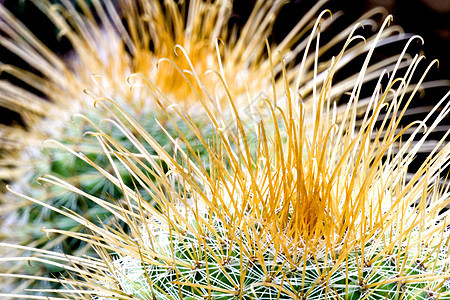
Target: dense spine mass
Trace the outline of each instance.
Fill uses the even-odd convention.
[[[387,253],[381,254],[387,245],[382,243],[376,246],[374,241],[367,242],[364,255],[360,249],[354,249],[349,253],[332,257],[329,253],[317,253],[306,258],[299,253],[296,261],[287,260],[286,256],[278,252],[269,241],[261,245],[260,258],[248,248],[249,252],[239,251],[240,245],[235,241],[230,242],[222,220],[212,216],[213,232],[205,227],[201,230],[204,236],[198,239],[198,232],[194,233],[185,228],[174,228],[170,233],[161,231],[154,227],[147,227],[151,230],[153,240],[144,238],[146,248],[151,249],[158,243],[158,255],[172,256],[181,263],[175,265],[161,259],[140,259],[129,256],[120,257],[114,261],[115,274],[109,274],[116,278],[124,292],[139,299],[349,299],[436,299],[436,294],[441,299],[448,299],[449,281],[444,279],[428,282],[427,277],[431,271],[438,276],[447,275],[448,263],[441,263],[447,259],[447,248],[421,249],[419,253],[410,250],[405,246],[395,246]],[[251,244],[260,233],[257,229],[249,236],[240,238],[243,244]],[[415,280],[399,279],[400,275]],[[97,297],[96,299],[115,299],[107,297]],[[195,218],[191,213],[190,217],[194,222]]]

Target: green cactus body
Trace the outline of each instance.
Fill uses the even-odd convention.
[[[159,258],[123,256],[113,260],[116,271],[112,276],[117,279],[124,292],[139,299],[171,300],[176,299],[346,299],[354,300],[358,299],[450,299],[448,279],[430,283],[426,281],[427,276],[445,274],[449,267],[446,247],[422,248],[414,251],[405,246],[396,246],[388,253],[382,253],[387,245],[379,244],[375,247],[373,241],[366,243],[364,256],[360,250],[354,250],[342,257],[338,254],[334,257],[324,251],[306,259],[299,253],[297,261],[287,260],[285,256],[275,249],[269,238],[260,246],[261,250],[250,249],[260,232],[254,228],[250,236],[242,235],[238,230],[234,234],[241,239],[230,242],[229,233],[224,226],[223,216],[211,215],[205,210],[200,213],[202,218],[209,219],[211,227],[195,228],[197,218],[190,209],[180,208],[180,212],[187,214],[193,223],[194,231],[182,226],[174,226],[169,230],[161,230],[160,226],[170,227],[166,224],[148,225],[142,237],[146,249],[155,249],[156,253],[174,260],[170,262]],[[242,245],[246,245],[248,252],[241,251]],[[113,299],[106,297],[97,297],[98,300]],[[256,252],[263,256],[258,258]],[[151,232],[150,238],[146,230]]]
[[[39,158],[40,162],[27,180],[15,184],[15,188],[37,199],[46,199],[46,203],[51,206],[65,208],[78,213],[90,221],[98,223],[108,222],[112,215],[104,208],[96,205],[82,196],[74,193],[61,186],[55,185],[48,185],[43,188],[33,179],[42,174],[48,174],[64,180],[77,188],[102,199],[119,199],[124,196],[121,188],[117,186],[106,178],[96,169],[59,146],[49,145],[41,154]],[[32,203],[16,211],[21,224],[20,239],[24,241],[32,241],[35,246],[51,250],[63,249],[65,253],[78,255],[86,252],[86,243],[77,240],[72,238],[68,238],[56,243],[49,241],[49,236],[40,229],[45,228],[55,228],[71,231],[84,232],[79,224],[47,208]],[[106,155],[98,148],[94,138],[86,136],[82,137],[84,132],[95,129],[78,120],[73,120],[64,130],[65,139],[58,142],[67,147],[81,150],[84,155],[98,166],[112,173],[111,165]],[[173,156],[175,147],[161,127],[154,117],[149,113],[142,116],[141,125]],[[103,126],[104,133],[115,139],[123,147],[133,152],[138,151],[116,126]],[[124,184],[130,188],[134,188],[132,177],[124,166],[115,159],[115,165]],[[58,275],[65,270],[61,267],[47,266],[43,264],[38,264],[42,271],[48,268],[46,273]],[[189,128],[179,121],[177,128],[192,141],[196,140]],[[171,136],[176,136],[179,132],[167,121],[164,128]],[[88,116],[92,122],[99,122],[103,116],[95,111]],[[197,150],[202,159],[206,160],[208,155],[200,145]],[[203,128],[205,139],[212,135],[210,128],[199,126]],[[147,144],[146,149],[150,155],[157,155]],[[29,273],[36,272],[31,268],[25,266]],[[140,189],[139,193],[146,194],[144,190]]]

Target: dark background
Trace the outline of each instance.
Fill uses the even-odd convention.
[[[340,10],[344,11],[345,15],[343,18],[350,23],[363,14],[372,8],[381,6],[386,8],[389,13],[393,15],[394,19],[393,23],[402,26],[407,33],[412,33],[421,35],[425,40],[423,50],[428,58],[439,58],[440,63],[440,67],[438,72],[442,77],[449,78],[450,63],[449,60],[450,46],[449,48],[450,36],[450,0],[357,0],[353,1],[345,0],[332,1],[325,4],[323,8],[328,8],[333,12]],[[286,4],[278,17],[274,32],[276,36],[280,37],[284,34],[287,34],[289,30],[304,13],[318,1],[310,0],[293,0]],[[247,0],[241,1],[237,0],[235,6],[236,17],[245,20],[245,16],[250,13],[255,0]]]

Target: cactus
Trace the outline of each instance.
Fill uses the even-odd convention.
[[[39,214],[22,209],[17,212],[44,226],[49,236],[60,233],[70,238],[64,248],[67,258],[51,252],[40,252],[75,265],[64,280],[49,279],[43,280],[87,291],[99,299],[123,299],[128,294],[140,299],[198,299],[209,298],[278,299],[420,299],[448,299],[448,274],[446,228],[448,221],[441,211],[448,202],[448,191],[437,187],[440,169],[448,160],[448,146],[438,145],[435,152],[412,179],[407,178],[407,169],[419,147],[408,149],[418,135],[418,128],[405,143],[397,133],[400,123],[390,123],[388,118],[402,111],[397,107],[411,91],[415,94],[419,85],[409,84],[414,70],[422,58],[409,59],[403,54],[368,67],[372,52],[383,39],[390,36],[395,29],[381,30],[366,42],[354,46],[353,25],[343,32],[350,34],[341,53],[319,65],[320,52],[308,53],[312,40],[331,21],[322,13],[304,47],[305,55],[300,64],[285,68],[281,59],[269,54],[284,51],[285,64],[294,61],[299,48],[289,49],[299,37],[289,38],[269,50],[268,58],[261,54],[265,46],[261,41],[269,34],[272,22],[267,22],[260,35],[251,34],[254,56],[247,56],[242,41],[228,36],[224,25],[231,7],[228,1],[218,1],[210,5],[192,0],[193,15],[211,13],[226,42],[223,48],[208,34],[185,41],[186,31],[161,42],[165,47],[139,49],[146,37],[131,37],[136,52],[107,56],[113,63],[104,63],[100,49],[111,51],[126,46],[129,36],[106,27],[104,38],[98,25],[90,28],[100,39],[98,44],[87,43],[82,26],[74,28],[46,2],[36,2],[73,42],[77,59],[70,66],[51,55],[57,66],[45,71],[51,91],[46,95],[55,102],[44,121],[34,121],[50,104],[30,113],[30,123],[37,127],[27,134],[27,140],[57,139],[74,152],[52,148],[41,156],[27,177],[50,173],[40,181],[49,184],[46,192],[33,186],[15,184],[14,190],[45,201]],[[36,131],[67,114],[67,99],[74,99],[90,125],[62,122],[60,132],[34,136]],[[333,77],[345,64],[345,58],[368,52],[361,74],[334,85]],[[247,72],[247,89],[271,100],[258,98],[245,108],[265,117],[259,121],[248,117],[245,110],[234,111],[234,107],[247,103],[243,81],[230,76],[240,70]],[[109,116],[110,109],[91,110],[89,103],[115,98],[114,108],[124,107],[112,119],[125,122],[119,126],[98,125],[99,120]],[[381,75],[381,79],[370,101],[359,98],[361,84]],[[34,223],[30,223],[32,246],[45,241],[44,250],[53,247],[62,239],[47,242]],[[333,109],[332,103],[350,89],[352,94],[349,106],[342,110]],[[376,117],[391,99],[396,104],[387,110],[386,122],[375,128]],[[259,1],[256,8],[274,15],[280,6]],[[172,61],[176,67],[160,66],[155,76],[148,65],[160,58],[159,65]],[[362,124],[357,125],[356,111],[368,107]],[[3,67],[25,81],[28,75],[12,67]],[[50,261],[50,272],[62,271],[64,266]],[[217,76],[200,76],[202,71],[217,68]],[[81,131],[95,131],[91,140],[80,138]],[[172,104],[195,106],[187,114]],[[130,25],[139,27],[139,19],[130,11]],[[81,98],[81,87],[86,88],[93,101]],[[401,79],[393,79],[399,68],[408,69]],[[88,259],[78,258],[85,250],[80,245],[91,250]],[[101,76],[93,84],[88,78],[93,71]],[[417,144],[424,144],[436,121]],[[165,14],[155,8],[154,22]],[[389,79],[384,78],[383,67],[393,72]],[[190,69],[185,78],[177,72],[184,68]],[[129,90],[123,79],[133,72],[143,73],[128,76]],[[174,48],[180,56],[175,57],[167,51]],[[361,22],[372,24],[368,14]],[[340,34],[333,43],[348,37]],[[210,61],[216,50],[221,56]],[[37,52],[40,57],[48,60],[47,54]],[[72,12],[67,2],[62,8]],[[287,84],[291,89],[279,94]],[[68,207],[69,213],[55,207]],[[298,94],[306,105],[299,105]],[[221,109],[210,105],[212,99]],[[388,88],[380,88],[384,79]],[[446,106],[438,119],[449,110]],[[211,46],[198,48],[203,42]],[[21,28],[14,20],[12,27]],[[106,234],[104,239],[94,233]]]
[[[311,109],[300,101],[302,78],[286,87],[283,94],[284,100],[262,96],[253,103],[264,119],[253,120],[255,126],[247,126],[245,112],[236,109],[236,102],[229,91],[234,86],[219,74],[224,84],[200,95],[205,99],[211,94],[222,107],[212,108],[205,100],[199,113],[208,117],[211,135],[205,136],[195,122],[176,106],[160,108],[178,134],[166,138],[179,146],[172,154],[113,99],[99,95],[95,99],[100,109],[111,115],[127,139],[118,140],[108,135],[99,123],[91,133],[114,171],[108,172],[81,153],[69,150],[74,156],[95,168],[109,181],[122,191],[122,197],[112,202],[88,193],[52,175],[41,176],[40,182],[64,188],[109,211],[112,216],[111,223],[95,224],[75,212],[53,207],[40,200],[12,191],[28,200],[44,206],[85,226],[87,233],[45,228],[45,233],[66,235],[87,242],[96,252],[95,256],[78,257],[36,249],[34,256],[22,258],[31,263],[45,261],[52,265],[66,264],[69,277],[41,279],[66,285],[58,291],[65,297],[73,299],[412,299],[450,299],[449,281],[448,230],[450,221],[446,208],[450,203],[450,193],[444,171],[450,162],[450,145],[442,138],[416,173],[409,175],[408,170],[423,146],[429,145],[430,135],[450,110],[449,92],[440,100],[441,109],[434,108],[423,120],[401,128],[400,121],[426,74],[411,89],[410,82],[424,57],[414,56],[406,73],[399,75],[396,68],[389,76],[382,72],[364,112],[358,117],[361,87],[368,71],[367,64],[376,45],[377,38],[369,46],[368,54],[350,94],[349,103],[341,114],[330,100],[334,77],[345,49],[336,55],[322,76],[317,76],[317,56],[315,62]],[[181,122],[190,129],[198,141],[194,143],[180,135]],[[218,112],[226,109],[234,113],[233,126],[221,127],[226,118]],[[208,155],[207,161],[197,153],[200,145]],[[124,177],[118,170],[121,165],[129,174]],[[123,184],[128,175],[133,185]],[[222,97],[228,97],[228,109]],[[246,138],[256,134],[257,139]]]
[[[206,118],[194,112],[211,100],[203,97],[204,89],[212,91],[222,78],[204,71],[216,69],[230,85],[229,91],[235,102],[248,108],[248,120],[254,117],[258,110],[247,97],[247,91],[256,91],[261,94],[274,95],[283,90],[286,83],[293,84],[298,73],[302,73],[301,93],[306,104],[313,97],[314,55],[305,50],[311,37],[302,32],[317,25],[313,18],[326,1],[319,1],[279,45],[266,45],[262,41],[270,36],[276,15],[282,6],[282,2],[257,1],[254,11],[238,36],[229,26],[232,6],[231,1],[191,1],[188,8],[185,3],[177,6],[175,1],[165,1],[164,7],[157,1],[120,1],[117,7],[97,1],[61,1],[56,5],[49,1],[33,1],[55,25],[60,37],[66,38],[74,50],[63,58],[53,53],[7,10],[0,5],[0,21],[3,33],[0,39],[3,46],[30,65],[36,74],[25,71],[16,66],[3,64],[0,69],[16,79],[12,83],[5,80],[0,82],[0,104],[21,114],[26,128],[2,127],[0,178],[10,183],[15,190],[35,198],[46,199],[47,204],[70,209],[84,215],[88,220],[96,222],[99,215],[106,217],[100,222],[107,222],[108,213],[83,198],[56,186],[41,189],[34,179],[42,174],[57,176],[97,197],[116,199],[122,197],[121,189],[112,184],[93,167],[50,143],[45,143],[46,149],[39,151],[46,139],[54,139],[84,154],[103,168],[108,169],[107,157],[97,148],[95,141],[82,137],[82,132],[92,130],[90,124],[83,119],[69,120],[71,114],[80,113],[97,122],[105,117],[104,111],[93,110],[91,98],[82,91],[113,98],[140,122],[161,145],[175,149],[155,119],[173,136],[179,134],[165,117],[164,112],[154,113],[160,105],[177,105],[188,110],[199,128]],[[6,194],[2,196],[2,236],[6,241],[47,249],[62,249],[69,254],[78,255],[86,251],[86,243],[61,237],[50,239],[41,231],[41,227],[80,231],[82,227],[50,210]],[[375,18],[385,13],[376,8],[360,18],[327,43],[317,55],[322,57],[337,44],[342,43],[358,22],[364,26],[376,28]],[[398,27],[394,26],[376,35],[367,37],[368,42],[378,39],[384,43],[404,39]],[[370,66],[370,75],[363,79],[371,80],[385,68],[393,71],[397,55],[384,61]],[[330,90],[330,96],[337,101],[350,87],[355,76],[349,76]],[[355,57],[370,51],[366,44],[359,42],[342,52],[345,57]],[[326,30],[341,16],[338,12],[332,18],[325,12],[319,15],[321,30]],[[179,118],[178,124],[182,134],[192,143],[199,142]],[[112,126],[104,132],[123,142],[126,140],[119,129]],[[231,110],[217,112],[225,115],[222,126],[228,126],[233,117]],[[130,188],[133,184],[124,167],[120,167],[123,180]],[[297,64],[297,59],[302,50],[306,53],[301,64]],[[63,268],[50,268],[42,273],[57,273]],[[17,80],[33,88],[29,91],[16,84]],[[148,81],[149,85],[140,89],[139,81]],[[325,58],[324,65],[331,64],[333,59]],[[152,103],[151,97],[157,97],[161,103]],[[341,63],[336,69],[345,69],[346,63]],[[208,126],[202,132],[208,140]],[[270,72],[274,75],[267,77],[258,75]],[[18,234],[12,229],[18,226],[22,227]],[[407,66],[405,60],[400,63],[400,69]],[[145,94],[145,89],[150,89],[154,95]],[[132,91],[125,79],[135,86]],[[206,23],[198,23],[203,15]],[[28,268],[25,264],[14,268]],[[195,79],[194,74],[198,76],[202,84]],[[38,271],[28,269],[31,275]],[[284,63],[286,75],[282,76]],[[246,124],[253,126],[249,120]]]

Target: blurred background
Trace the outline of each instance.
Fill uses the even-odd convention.
[[[449,53],[450,27],[450,0],[366,0],[352,1],[332,0],[324,6],[334,12],[341,10],[344,12],[344,16],[340,18],[339,23],[348,25],[370,9],[379,6],[385,7],[394,17],[393,23],[402,26],[406,33],[420,34],[425,40],[423,47],[417,40],[413,43],[411,52],[425,53],[428,62],[435,58],[439,59],[439,68],[434,68],[427,77],[428,80],[449,79],[450,61]],[[62,56],[70,52],[71,46],[65,38],[57,39],[57,31],[50,21],[39,10],[30,0],[0,0],[0,5],[4,5],[11,11],[25,24],[52,50]],[[317,1],[313,0],[292,0],[284,6],[278,18],[271,38],[272,42],[279,42],[295,24]],[[234,0],[233,24],[239,26],[244,24],[256,0]],[[14,55],[0,47],[0,62],[13,64],[25,69],[31,68]],[[0,106],[0,123],[7,124],[21,124],[20,116]],[[444,88],[427,90],[427,103],[436,102],[448,91],[448,86]],[[18,83],[15,79],[3,73],[0,78],[9,80]],[[389,49],[385,49],[385,56],[389,55]],[[402,41],[399,47],[403,47],[406,41]],[[417,106],[423,101],[417,100]],[[333,27],[329,32],[333,35]],[[52,0],[56,2],[62,0]]]
[[[449,53],[450,29],[450,0],[366,0],[352,1],[332,0],[325,6],[333,12],[343,10],[345,14],[341,21],[349,23],[370,9],[379,6],[385,7],[394,17],[394,23],[402,26],[407,33],[413,33],[421,35],[425,40],[425,44],[419,48],[430,61],[434,58],[438,58],[440,63],[439,69],[434,69],[429,79],[449,79],[450,63]],[[52,50],[62,55],[70,51],[70,44],[64,39],[58,40],[56,36],[57,32],[53,26],[43,14],[28,0],[0,0],[0,5],[4,5],[10,10],[24,23]],[[317,1],[314,0],[292,0],[284,6],[277,21],[272,38],[274,42],[279,41],[305,12]],[[234,19],[236,24],[243,24],[250,13],[256,0],[235,0],[234,5]],[[20,116],[0,107],[0,122],[4,124],[20,123]],[[29,67],[2,48],[0,51],[0,61],[4,63],[11,63],[25,68]],[[5,78],[5,74],[0,77]]]

